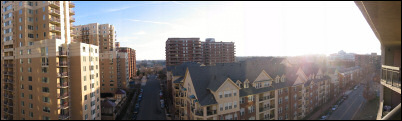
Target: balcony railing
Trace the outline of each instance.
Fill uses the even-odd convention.
[[[49,66],[49,63],[42,63],[42,66]]]
[[[4,67],[11,68],[13,67],[13,64],[4,64],[3,63]]]
[[[392,86],[400,89],[401,87],[401,82],[400,71],[400,67],[398,67],[382,65],[382,76],[381,78],[383,82]]]
[[[57,98],[59,98],[63,99],[68,97],[69,96],[68,93],[62,93],[64,94],[59,94],[58,93]]]
[[[13,75],[13,72],[11,72],[5,71],[4,74],[7,75]]]
[[[57,1],[49,1],[49,5],[53,7],[59,8],[60,7],[60,3]]]
[[[64,120],[69,118],[69,114],[68,113],[66,114],[61,114],[59,115],[59,119]]]
[[[213,115],[217,114],[217,110],[213,110],[211,111],[207,111],[207,116]]]
[[[75,3],[74,3],[70,1],[69,4],[69,6],[70,8],[75,7]]]
[[[75,18],[71,17],[70,16],[70,21],[75,22]]]
[[[5,83],[13,83],[15,81],[8,79],[4,79]]]
[[[56,63],[57,66],[68,66],[67,62],[65,61],[61,62]]]
[[[51,35],[51,39],[61,39],[61,36],[56,35],[53,35],[52,37]]]
[[[69,11],[71,15],[75,15],[75,11],[71,9]]]
[[[50,14],[59,16],[60,15],[60,11],[55,9],[51,9],[50,12]]]
[[[58,76],[59,77],[63,77],[68,76],[68,73],[66,72],[61,72],[63,73],[58,73],[57,77]]]
[[[60,19],[53,17],[52,17],[48,20],[51,22],[56,24],[60,24]]]
[[[203,111],[197,111],[196,110],[195,115],[199,116],[203,116],[203,114],[204,116]]]
[[[58,83],[58,86],[56,87],[61,88],[67,88],[69,86],[67,82],[63,82],[65,83]]]
[[[57,107],[60,109],[65,109],[69,107],[69,103],[63,103],[65,104],[61,104]]]
[[[59,27],[52,26],[54,27],[50,27],[50,30],[56,32],[60,32],[61,30],[61,28]]]
[[[58,53],[58,56],[67,56],[67,52],[63,51],[62,51]]]

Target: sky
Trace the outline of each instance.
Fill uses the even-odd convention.
[[[328,55],[343,50],[348,53],[367,54],[374,52],[381,55],[381,45],[365,19],[358,8],[353,1],[307,1],[300,2],[294,1],[256,1],[248,2],[236,1],[232,2],[228,1],[178,1],[73,1],[77,5],[74,9],[76,12],[74,25],[82,25],[91,23],[110,24],[114,25],[117,32],[117,40],[121,46],[135,49],[137,60],[165,60],[165,42],[170,37],[199,37],[203,42],[207,38],[215,38],[216,41],[231,42],[235,42],[235,56],[294,56],[314,54],[323,54]]]

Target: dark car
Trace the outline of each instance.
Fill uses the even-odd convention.
[[[140,108],[135,107],[137,108],[135,108],[133,113],[136,114],[138,113],[139,109]]]
[[[134,116],[133,114],[131,120],[136,120],[137,116],[137,115],[134,114]]]
[[[139,104],[137,103],[135,106],[135,108],[139,108]]]

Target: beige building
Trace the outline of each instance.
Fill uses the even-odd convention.
[[[381,74],[380,101],[377,117],[377,120],[401,120],[401,78],[400,74],[401,70],[401,8],[401,1],[355,1],[356,5],[360,10],[376,36],[381,44]]]
[[[1,1],[2,24],[1,33],[2,34],[1,49],[2,56],[1,59],[2,66],[1,83],[1,119],[10,120],[45,120],[49,119],[53,120],[84,119],[100,119],[100,112],[99,108],[100,103],[97,99],[99,98],[99,91],[94,91],[99,89],[99,78],[90,78],[94,74],[99,73],[99,70],[90,71],[91,66],[99,65],[99,61],[93,61],[83,62],[82,58],[98,58],[98,47],[79,43],[72,43],[71,35],[72,23],[76,20],[73,18],[74,12],[74,3],[67,1]],[[91,93],[93,93],[93,97],[84,98]],[[84,46],[87,52],[82,52]],[[84,105],[89,105],[86,111]],[[89,72],[84,71],[86,66]],[[86,76],[88,80],[84,81]]]

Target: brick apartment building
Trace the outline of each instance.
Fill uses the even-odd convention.
[[[277,58],[270,57],[266,58],[253,58],[245,61],[234,63],[221,63],[210,66],[204,66],[198,63],[191,62],[187,62],[177,66],[167,66],[167,80],[172,82],[172,95],[173,103],[172,114],[174,114],[174,119],[185,120],[191,119],[224,120],[228,119],[247,120],[300,120],[330,99],[330,95],[334,88],[330,88],[333,82],[329,75],[335,75],[329,73],[326,69],[314,63],[303,63],[299,64],[291,63],[283,58]]]
[[[205,42],[201,42],[199,38],[169,38],[166,42],[166,49],[165,47],[166,55],[166,65],[169,66],[174,65],[178,65],[184,62],[198,62],[207,65],[212,65],[216,63],[230,63],[235,61],[235,47],[233,42],[217,42],[212,38],[208,38]]]

